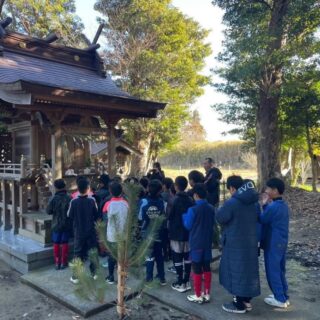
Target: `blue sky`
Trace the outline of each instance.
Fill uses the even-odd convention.
[[[222,19],[223,13],[220,9],[215,7],[211,4],[211,0],[173,0],[173,4],[185,14],[191,17],[200,23],[204,27],[211,30],[208,40],[211,46],[213,52],[211,56],[206,59],[206,66],[202,73],[206,74],[210,74],[210,69],[215,68],[217,64],[215,57],[222,48],[223,34],[223,30]],[[192,107],[198,110],[201,117],[201,121],[207,132],[207,138],[209,141],[222,140],[233,140],[237,137],[229,135],[223,137],[221,133],[232,128],[218,120],[219,116],[210,106],[215,103],[225,102],[227,97],[215,91],[212,87],[209,86],[205,88],[205,94],[198,99]],[[85,32],[89,39],[93,39],[93,38],[98,26],[96,20],[97,12],[93,10],[93,6],[96,0],[76,0],[77,12],[85,26]]]

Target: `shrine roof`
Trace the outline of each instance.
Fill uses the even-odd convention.
[[[104,62],[96,50],[100,46],[94,42],[84,49],[73,48],[53,43],[57,37],[52,33],[45,39],[40,39],[13,32],[8,32],[3,29],[4,22],[0,22],[0,98],[5,101],[20,106],[40,107],[46,108],[53,106],[64,106],[70,108],[80,108],[88,110],[92,113],[96,112],[112,114],[116,116],[132,118],[143,117],[155,117],[158,111],[165,108],[165,103],[142,100],[132,96],[120,89],[106,72],[104,68]]]
[[[130,95],[124,92],[116,86],[109,75],[102,77],[92,70],[75,66],[29,56],[5,51],[0,59],[0,83],[13,83],[19,81],[23,81],[36,84],[71,90],[87,92],[104,95],[109,95],[121,97],[130,97]]]

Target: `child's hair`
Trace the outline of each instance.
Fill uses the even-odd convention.
[[[153,164],[153,168],[158,168],[156,169],[161,170],[161,166],[160,162],[156,162]]]
[[[176,191],[174,185],[175,184],[173,184],[170,189],[170,191],[172,195],[176,195]]]
[[[77,185],[79,181],[82,180],[87,180],[87,177],[85,176],[80,175],[78,176],[77,176],[76,181]]]
[[[206,160],[204,161],[206,161],[211,164],[215,164],[215,161],[212,159],[214,158],[208,157],[204,159]]]
[[[227,189],[230,189],[232,187],[236,189],[237,191],[244,183],[244,182],[241,176],[235,175],[231,176],[230,175],[227,179]]]
[[[113,182],[109,185],[109,189],[112,196],[117,197],[119,197],[122,193],[122,185],[118,182],[115,181]]]
[[[188,184],[188,180],[183,176],[177,176],[175,180],[175,184],[176,186],[179,191],[183,191],[187,188]]]
[[[125,180],[124,182],[126,183],[133,184],[139,184],[139,180],[137,178],[133,177],[130,177],[126,179]]]
[[[197,195],[200,199],[205,199],[207,197],[207,193],[206,186],[202,183],[198,183],[194,185],[193,189],[193,193]]]
[[[108,187],[110,180],[110,178],[108,174],[102,174],[99,178],[99,182],[101,183],[106,187]]]
[[[158,180],[151,180],[148,186],[148,190],[150,197],[155,197],[160,194],[160,193],[162,190],[162,185],[160,181]]]
[[[61,190],[65,189],[66,185],[65,181],[62,179],[58,179],[54,181],[54,186],[57,190]]]
[[[285,189],[285,185],[284,181],[278,178],[272,178],[268,180],[266,184],[267,186],[268,187],[272,189],[277,189],[278,192],[281,196],[284,193]]]
[[[205,179],[203,174],[199,171],[195,170],[191,170],[193,171],[190,171],[188,175],[188,179],[193,181],[195,184],[198,183],[203,183]]]
[[[116,182],[121,183],[122,181],[122,180],[121,176],[116,175],[112,180],[112,182]]]
[[[78,192],[79,190],[80,194],[85,194],[87,191],[89,187],[89,183],[88,179],[84,178],[80,179],[77,182]]]
[[[252,183],[252,184],[254,187],[255,189],[256,187],[256,186],[255,182],[251,179],[243,179],[243,184]]]
[[[170,189],[174,182],[173,181],[171,178],[166,178],[163,180],[163,184],[167,190],[171,190]]]
[[[139,182],[140,182],[141,186],[145,189],[147,189],[149,183],[149,179],[146,177],[142,177]]]

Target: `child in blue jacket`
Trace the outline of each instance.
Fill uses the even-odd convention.
[[[269,286],[273,294],[264,299],[265,303],[280,308],[287,308],[289,304],[288,287],[285,274],[286,272],[286,252],[288,243],[289,225],[289,209],[287,204],[282,198],[285,188],[285,184],[281,179],[275,178],[271,178],[267,183],[267,187],[265,192],[265,196],[263,200],[263,210],[260,217],[260,221],[262,225],[262,232],[261,247],[264,251],[264,255],[266,275]]]
[[[213,206],[209,204],[206,199],[207,195],[206,186],[200,183],[193,186],[193,197],[195,201],[195,205],[188,209],[187,213],[183,215],[183,222],[185,227],[189,232],[190,257],[192,262],[193,276],[193,281],[195,294],[186,296],[189,301],[201,304],[210,301],[211,277],[211,272],[210,265],[212,258],[212,251],[211,251],[213,235],[213,229],[215,218],[215,211]],[[204,292],[202,296],[202,289],[201,291],[202,283],[202,276],[204,279]]]

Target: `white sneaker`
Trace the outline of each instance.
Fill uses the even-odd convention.
[[[289,300],[286,300],[286,301],[287,306],[291,306],[289,305],[291,304]],[[274,296],[275,295],[271,294],[267,297],[274,298]]]
[[[288,306],[286,302],[284,303],[277,300],[273,297],[268,297],[264,299],[264,302],[269,305],[280,308],[287,308]]]
[[[210,302],[210,294],[206,294],[202,293],[203,302],[208,303]]]
[[[191,283],[189,282],[187,282],[185,283],[186,291],[191,290],[192,286],[191,288]]]
[[[73,275],[70,279],[70,281],[74,284],[78,284],[79,283],[79,279],[74,277]]]
[[[200,304],[202,304],[204,302],[202,296],[199,297],[195,295],[188,295],[187,297],[188,301],[193,302]]]

